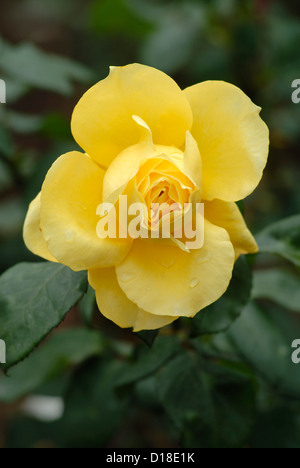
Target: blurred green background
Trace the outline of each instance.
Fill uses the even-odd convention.
[[[262,116],[271,129],[271,148],[269,162],[260,188],[245,203],[245,214],[248,224],[255,233],[272,222],[300,212],[299,170],[300,130],[300,105],[291,103],[292,82],[300,76],[300,1],[242,0],[1,0],[0,31],[0,77],[7,82],[7,104],[0,106],[0,273],[19,262],[38,260],[26,250],[22,240],[22,227],[28,204],[39,191],[44,177],[52,162],[63,153],[76,147],[70,132],[70,117],[75,104],[87,88],[107,75],[109,66],[139,62],[159,68],[172,76],[182,88],[207,79],[229,81],[243,89],[262,110]],[[172,433],[162,425],[156,411],[140,410],[106,442],[112,446],[176,446]],[[20,416],[20,401],[13,404],[0,405],[0,446],[55,445],[51,432],[41,434],[38,423]],[[108,329],[118,338],[132,340],[127,333],[117,330],[100,317],[95,319],[98,327]],[[82,324],[81,314],[76,310],[63,326]],[[59,393],[56,387],[52,394]]]

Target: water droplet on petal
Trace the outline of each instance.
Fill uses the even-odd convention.
[[[86,205],[83,204],[79,202],[76,202],[77,206],[83,210],[86,211],[87,209]]]
[[[211,253],[207,253],[207,255],[203,257],[198,258],[197,263],[200,265],[209,261],[211,257]]]
[[[168,262],[161,263],[161,267],[162,266],[167,269],[171,268],[175,263],[175,261],[173,260],[171,260]]]
[[[122,273],[120,276],[120,280],[123,282],[128,282],[132,280],[133,279],[133,275],[129,273]]]
[[[200,282],[201,281],[197,278],[193,278],[191,281],[190,286],[191,288],[195,288]]]
[[[67,231],[66,230],[65,237],[67,242],[72,242],[74,240],[75,236],[74,232],[71,230]]]

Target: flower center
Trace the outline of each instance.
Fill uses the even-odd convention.
[[[178,154],[173,163],[172,158],[172,154],[160,154],[160,155],[145,162],[138,171],[136,177],[137,188],[142,198],[146,205],[148,212],[148,224],[155,222],[158,223],[164,216],[183,212],[185,204],[189,203],[191,194],[195,189],[195,184],[182,172],[178,166],[178,160],[180,155]]]
[[[196,210],[201,201],[202,173],[201,159],[199,149],[191,134],[187,132],[184,152],[176,147],[159,145],[153,142],[151,130],[143,120],[137,116],[133,116],[134,121],[140,126],[141,134],[140,142],[123,150],[113,161],[106,172],[103,183],[103,196],[104,204],[112,205],[118,213],[115,217],[122,228],[120,238],[127,234],[132,238],[172,239],[180,248],[186,249],[188,243],[185,239],[191,239],[196,236],[196,232],[193,228],[196,217]]]

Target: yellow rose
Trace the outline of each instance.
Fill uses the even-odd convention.
[[[131,327],[135,330],[156,329],[169,324],[181,316],[191,317],[218,299],[226,290],[231,279],[235,259],[241,254],[257,252],[257,246],[235,202],[248,196],[259,183],[267,160],[269,141],[268,128],[259,116],[260,110],[240,89],[228,83],[213,81],[201,83],[182,91],[172,79],[160,71],[143,65],[135,64],[120,68],[113,67],[108,77],[91,88],[78,103],[72,117],[73,136],[86,153],[72,152],[61,156],[49,170],[40,194],[30,205],[24,227],[24,242],[32,252],[48,260],[60,262],[75,270],[88,270],[90,284],[95,290],[99,308],[102,313],[121,327]],[[99,236],[99,204],[109,202],[117,208],[121,195],[126,195],[130,204],[138,202],[144,205],[143,222],[144,231],[156,232],[157,238],[134,238],[117,233],[117,238]],[[175,236],[175,218],[184,215],[184,210],[173,213],[171,238],[162,238],[160,226],[165,213],[150,213],[152,205],[192,203],[193,208],[200,201],[204,203],[204,245],[188,250],[184,233],[181,239]],[[192,208],[193,225],[201,215]],[[154,217],[154,227],[148,221]]]

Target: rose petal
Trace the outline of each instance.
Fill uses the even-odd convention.
[[[118,282],[128,298],[144,310],[155,315],[180,316],[192,317],[200,310],[217,300],[226,290],[231,279],[234,261],[234,250],[227,232],[221,228],[205,221],[205,240],[203,248],[187,253],[177,248],[161,243],[154,243],[138,240],[134,242],[131,252],[121,264],[116,267]]]
[[[23,236],[26,246],[32,253],[45,259],[52,262],[57,262],[57,260],[53,257],[49,251],[47,244],[43,236],[42,231],[40,227],[40,220],[41,198],[41,193],[39,193],[37,197],[32,201],[29,207],[25,221],[23,231]]]
[[[235,203],[230,203],[219,200],[214,200],[211,202],[205,202],[205,216],[210,222],[227,230],[236,253],[236,259],[242,254],[257,253],[258,251],[258,247],[256,241],[247,227],[243,217],[238,207]]]
[[[123,328],[129,328],[133,327],[135,332],[143,330],[152,330],[160,328],[173,322],[178,317],[169,317],[153,315],[142,310],[135,304],[129,300],[121,289],[117,280],[115,268],[107,268],[109,269],[89,270],[89,281],[91,285],[96,292],[96,298],[99,309],[104,316],[118,325]]]
[[[135,144],[139,141],[139,130],[131,116],[138,116],[144,120],[152,130],[154,143],[159,145],[171,145],[179,147],[183,144],[186,131],[191,129],[192,121],[192,113],[188,101],[178,86],[172,79],[162,72],[153,68],[137,64],[133,64],[123,67],[113,67],[109,76],[90,89],[79,102],[74,111],[72,119],[72,130],[74,137],[80,146],[96,161],[107,168],[114,158],[124,149]]]
[[[260,110],[239,88],[227,83],[215,81],[209,81],[191,87],[185,90],[185,94],[189,101],[193,111],[194,121],[191,133],[198,143],[203,165],[203,199],[211,200],[216,198],[228,201],[237,201],[246,197],[254,190],[260,181],[267,161],[269,142],[269,130],[259,115]]]
[[[50,252],[60,262],[75,270],[81,270],[111,266],[123,260],[131,248],[131,240],[101,239],[97,236],[96,230],[100,217],[96,215],[97,208],[102,199],[102,184],[105,171],[95,164],[87,155],[77,152],[71,152],[62,156],[53,164],[46,177],[42,190],[41,203],[41,226]]]

